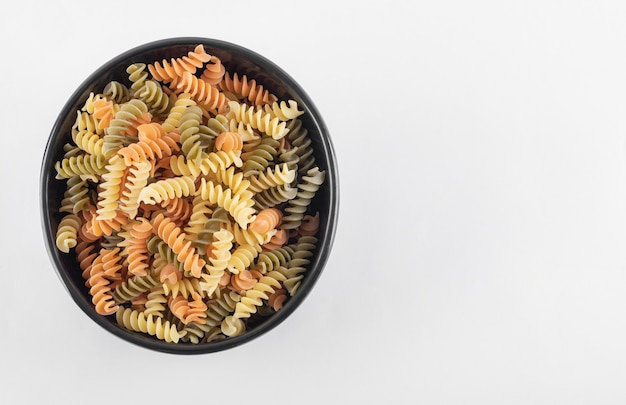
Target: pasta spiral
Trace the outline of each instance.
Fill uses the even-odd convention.
[[[180,136],[181,148],[186,157],[190,160],[199,165],[203,151],[202,148],[200,132],[199,126],[202,120],[202,112],[200,108],[196,106],[189,106],[183,113],[180,119]]]
[[[118,205],[118,200],[120,195],[122,179],[125,173],[126,167],[121,157],[117,155],[114,155],[106,166],[106,173],[102,174],[102,179],[100,197],[102,198],[98,201],[97,220],[109,220],[115,218]]]
[[[248,100],[255,105],[261,105],[274,102],[278,98],[272,94],[262,86],[257,84],[256,79],[249,80],[245,74],[240,77],[236,72],[232,77],[227,73],[218,86],[223,90],[228,91],[236,94]]]
[[[189,93],[194,101],[203,106],[209,110],[215,110],[219,113],[223,113],[226,109],[228,99],[217,88],[188,72],[184,72],[181,77],[176,87],[179,92]]]
[[[303,236],[298,239],[297,243],[293,248],[294,251],[286,267],[281,267],[277,270],[286,277],[283,283],[291,297],[295,295],[300,285],[306,271],[307,266],[310,262],[310,257],[312,257],[318,240],[313,236]]]
[[[128,168],[128,172],[123,189],[121,191],[121,195],[119,199],[120,208],[130,219],[134,219],[138,212],[140,204],[139,199],[140,192],[146,187],[152,167],[151,163],[144,161],[138,161]]]
[[[64,253],[69,253],[70,249],[74,248],[77,243],[78,232],[81,226],[81,221],[77,214],[70,214],[63,217],[58,226],[55,239],[57,248]]]
[[[85,130],[80,130],[73,133],[72,137],[76,145],[81,149],[89,154],[94,155],[101,155],[103,151],[104,140],[99,135],[89,131]]]
[[[119,249],[112,250],[102,249],[92,265],[88,282],[90,286],[90,292],[95,309],[98,314],[105,315],[112,315],[118,308],[111,294],[110,279],[116,277],[116,272],[123,267],[117,263],[120,259],[119,253]]]
[[[93,115],[86,112],[77,111],[77,117],[75,122],[72,128],[75,131],[85,131],[99,135],[103,135],[103,130],[100,128],[98,119]]]
[[[315,194],[325,179],[325,171],[320,171],[318,167],[310,169],[307,173],[307,175],[302,177],[302,183],[297,186],[298,190],[296,197],[288,201],[288,206],[284,211],[289,214],[283,218],[284,222],[282,226],[285,229],[294,229],[299,227],[306,210]]]
[[[170,156],[172,152],[178,150],[178,146],[175,141],[168,137],[160,124],[156,123],[151,123],[147,124],[142,124],[137,127],[139,141],[119,149],[117,153],[123,157],[126,165],[129,166],[138,161],[152,160],[166,156]]]
[[[122,282],[116,286],[112,294],[113,298],[118,304],[130,301],[135,297],[137,297],[146,292],[151,290],[160,283],[158,281],[152,274],[147,274],[142,276],[137,275]],[[154,311],[154,305],[152,307],[152,314]],[[154,304],[154,296],[152,302]]]
[[[129,90],[126,86],[121,83],[117,81],[111,81],[103,88],[103,95],[108,99],[118,104],[125,102],[129,96]]]
[[[260,253],[254,264],[254,268],[258,269],[263,274],[270,271],[276,270],[280,267],[285,267],[290,260],[294,251],[292,247],[288,246],[283,247]]]
[[[227,188],[225,190],[219,185],[213,183],[202,178],[198,189],[198,193],[203,199],[226,209],[233,217],[238,224],[245,230],[248,224],[254,220],[256,210],[253,207],[252,192],[244,192],[237,194],[233,194],[231,190]]]
[[[193,74],[207,62],[211,61],[211,55],[207,54],[203,45],[197,45],[194,50],[189,52],[187,55],[180,58],[172,58],[169,63],[165,58],[161,63],[157,62],[148,65],[148,69],[155,80],[165,83],[175,82],[185,72]]]
[[[228,264],[231,257],[231,252],[233,236],[228,230],[222,229],[213,234],[214,240],[211,244],[209,259],[210,264],[205,265],[209,274],[202,274],[203,284],[203,290],[205,290],[210,297],[213,294]]]
[[[111,121],[107,133],[103,136],[104,141],[103,148],[104,152],[108,155],[116,152],[121,147],[130,143],[130,139],[125,136],[129,133],[130,129],[133,125],[133,122],[141,118],[143,114],[148,112],[148,107],[144,102],[138,99],[132,99],[121,106],[120,110],[116,113],[114,118]]]
[[[132,274],[138,276],[145,276],[148,274],[149,266],[149,261],[147,241],[152,235],[152,225],[146,218],[141,218],[137,221],[133,221],[130,227],[129,236],[127,240],[128,245],[126,249],[128,266],[128,271]]]
[[[144,305],[145,308],[144,313],[147,316],[151,315],[159,317],[163,317],[164,312],[166,309],[165,304],[167,303],[167,299],[165,296],[165,292],[162,286],[154,286],[150,291],[147,296],[147,300]]]
[[[232,190],[235,194],[243,192],[250,188],[250,181],[244,178],[243,173],[239,172],[235,172],[235,167],[231,166],[226,169],[226,164],[224,164],[224,167],[216,168],[217,170],[214,171],[215,179],[220,183]]]
[[[208,83],[213,86],[218,85],[222,80],[224,76],[226,70],[219,58],[215,56],[211,56],[210,60],[208,62],[205,66],[200,78],[204,81]]]
[[[177,177],[169,178],[152,183],[143,188],[139,194],[138,200],[140,203],[155,204],[177,197],[189,196],[195,194],[196,190],[194,179],[192,176],[179,176]]]
[[[232,274],[236,274],[250,267],[254,260],[260,252],[260,247],[253,245],[239,245],[234,251],[228,261],[227,268]]]
[[[172,298],[168,301],[168,305],[174,315],[182,321],[185,325],[192,322],[201,324],[205,324],[204,318],[206,318],[206,312],[207,306],[202,300],[201,296],[194,292],[191,296],[193,301],[188,301],[186,297],[180,296]]]
[[[287,185],[292,183],[296,177],[296,170],[290,170],[287,164],[283,163],[284,164],[277,165],[273,168],[269,167],[264,172],[260,172],[256,174],[252,174],[247,177],[250,183],[250,190],[254,192],[258,192],[281,185]]]
[[[256,194],[254,197],[254,209],[260,210],[270,208],[291,200],[296,197],[298,190],[297,188],[286,185],[280,185],[282,186],[273,187]]]
[[[182,115],[186,108],[197,104],[191,99],[191,95],[188,93],[180,93],[177,97],[173,105],[170,109],[168,114],[162,125],[166,132],[170,132],[174,130],[179,127],[180,123],[180,119]]]
[[[64,179],[76,176],[85,175],[100,175],[105,172],[106,158],[102,155],[80,155],[67,158],[57,162],[56,161],[55,168],[57,172],[56,179]]]
[[[286,135],[288,131],[285,122],[269,113],[264,112],[262,109],[256,109],[245,104],[241,104],[234,101],[228,101],[229,111],[227,117],[243,124],[248,124],[254,129],[256,129],[270,136],[275,139],[279,139]]]
[[[285,281],[286,277],[277,271],[270,271],[264,275],[255,285],[252,289],[246,291],[242,297],[240,302],[236,304],[235,310],[233,316],[236,318],[246,318],[250,317],[250,314],[257,312],[257,307],[263,306],[263,300],[267,301],[269,299],[269,295],[281,288],[281,282]]]
[[[169,97],[165,93],[160,85],[151,80],[147,80],[141,88],[136,92],[136,96],[140,99],[145,102],[152,114],[163,114],[169,111],[171,102]]]
[[[233,316],[227,316],[221,323],[220,327],[223,334],[230,337],[238,336],[245,332],[246,328],[244,322],[240,319]]]
[[[315,158],[313,154],[312,141],[308,135],[308,131],[303,126],[301,120],[298,119],[290,120],[287,126],[288,132],[289,130],[287,137],[298,156],[298,172],[304,176],[315,164]]]
[[[178,256],[178,260],[182,263],[185,270],[190,271],[194,277],[199,277],[202,269],[206,263],[203,259],[202,260],[191,245],[191,242],[186,240],[186,234],[169,219],[161,213],[156,216],[152,222],[153,228],[155,232],[172,250]]]
[[[159,339],[168,342],[177,343],[187,332],[177,329],[176,325],[168,321],[163,321],[163,318],[157,317],[155,322],[155,318],[152,314],[148,315],[143,312],[120,306],[115,313],[117,323],[125,328],[133,331],[146,333]]]
[[[129,80],[131,81],[131,89],[136,95],[144,86],[148,79],[148,73],[146,64],[142,63],[133,63],[127,67],[126,71],[129,76]]]
[[[87,181],[82,179],[81,176],[76,175],[71,177],[67,180],[66,189],[59,211],[62,212],[77,214],[86,209],[91,202]]]
[[[281,120],[286,121],[291,120],[298,117],[304,113],[304,111],[299,110],[297,102],[294,100],[288,100],[287,102],[283,101],[279,102],[276,101],[271,104],[265,104],[264,107],[265,112],[269,113]]]
[[[212,326],[219,326],[224,318],[233,312],[237,303],[241,300],[241,296],[237,293],[233,291],[224,294],[220,297],[214,300],[207,305],[207,313],[206,324]]]
[[[278,153],[279,141],[269,137],[264,137],[257,146],[247,157],[245,162],[242,167],[244,175],[248,176],[256,172],[261,172],[266,170],[270,162],[274,160]]]

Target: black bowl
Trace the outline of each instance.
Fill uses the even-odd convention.
[[[40,185],[42,227],[49,256],[62,283],[81,310],[100,326],[115,335],[131,343],[157,351],[178,354],[197,354],[214,352],[232,348],[249,341],[273,329],[294,312],[312,290],[325,266],[332,247],[337,222],[339,198],[336,160],[328,130],[320,114],[307,94],[294,79],[274,63],[259,54],[240,46],[219,40],[194,37],[184,37],[160,40],[139,46],[115,57],[91,74],[73,93],[61,111],[53,127],[43,156]],[[108,82],[114,80],[130,85],[126,68],[133,63],[142,62],[146,64],[185,55],[199,44],[204,44],[207,53],[218,56],[228,71],[252,76],[280,100],[294,99],[305,113],[300,118],[311,139],[317,166],[326,172],[325,182],[315,195],[312,208],[320,213],[320,226],[317,246],[297,293],[285,303],[283,308],[250,327],[242,335],[205,343],[169,343],[145,334],[133,332],[119,326],[113,316],[102,316],[96,312],[72,250],[68,255],[56,249],[55,238],[58,225],[63,214],[58,211],[65,191],[65,182],[55,179],[56,171],[54,166],[64,155],[63,145],[71,141],[71,129],[76,119],[76,111],[82,107],[91,92],[100,93]]]

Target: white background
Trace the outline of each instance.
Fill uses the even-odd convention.
[[[626,3],[619,1],[484,1],[278,2],[266,1],[108,2],[25,0],[0,4],[2,150],[1,165],[2,259],[0,263],[0,402],[8,404],[37,403],[99,404],[222,403],[288,404],[350,403],[369,404],[626,404]],[[325,118],[338,156],[341,191],[340,219],[333,252],[315,290],[288,320],[257,340],[223,353],[194,356],[167,355],[132,346],[96,326],[77,308],[57,278],[44,247],[39,216],[39,169],[46,141],[56,117],[71,93],[91,72],[119,53],[149,41],[175,36],[197,36],[221,39],[253,49],[280,65],[305,88]]]

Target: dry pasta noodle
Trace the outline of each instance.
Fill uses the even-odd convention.
[[[120,327],[171,343],[196,344],[242,335],[251,321],[278,312],[296,292],[318,243],[319,213],[313,211],[310,204],[326,175],[315,163],[310,142],[299,118],[304,113],[295,100],[280,100],[249,75],[229,71],[217,56],[207,54],[202,44],[185,54],[169,60],[136,62],[125,69],[126,80],[110,81],[100,93],[91,93],[77,114],[65,155],[56,162],[56,179],[66,184],[56,236],[56,245],[62,254],[74,254],[97,314],[114,317]]]

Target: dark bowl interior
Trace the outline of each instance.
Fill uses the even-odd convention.
[[[261,55],[235,44],[208,38],[186,37],[160,40],[136,47],[110,60],[88,77],[71,96],[61,111],[53,127],[43,156],[40,186],[42,224],[46,246],[53,265],[64,286],[78,306],[95,322],[113,334],[127,341],[145,348],[163,352],[179,354],[194,354],[221,351],[247,342],[276,327],[298,307],[311,291],[319,277],[329,257],[334,237],[339,203],[337,169],[334,152],[328,131],[318,111],[304,90],[282,69]],[[55,244],[56,229],[61,218],[59,208],[65,189],[65,182],[57,179],[54,164],[63,157],[63,145],[71,140],[71,128],[76,118],[76,111],[80,109],[91,92],[100,93],[106,84],[112,80],[130,84],[125,70],[130,64],[139,62],[148,63],[185,55],[199,44],[204,44],[207,53],[218,56],[228,71],[252,76],[281,100],[295,99],[305,113],[300,118],[307,129],[312,142],[317,165],[326,172],[325,182],[318,191],[312,203],[312,209],[320,213],[319,243],[298,292],[275,314],[250,327],[241,335],[217,341],[197,344],[164,342],[143,334],[133,332],[116,325],[115,316],[104,317],[96,313],[73,253],[67,254],[58,251]]]

